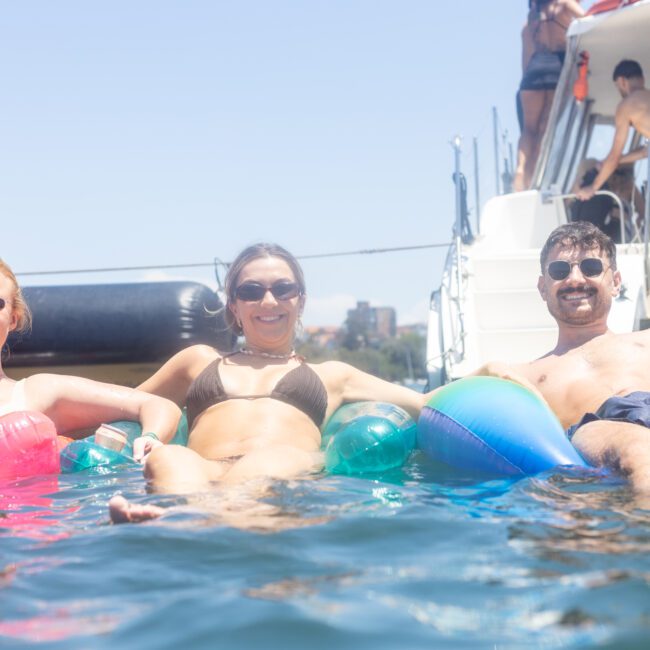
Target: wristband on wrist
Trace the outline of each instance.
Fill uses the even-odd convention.
[[[141,435],[141,437],[149,437],[159,442],[160,442],[160,440],[156,433],[152,432],[143,432]]]

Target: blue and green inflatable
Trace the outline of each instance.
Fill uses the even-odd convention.
[[[560,423],[548,406],[531,391],[514,382],[494,377],[477,376],[457,380],[436,391],[422,411],[418,424],[418,445],[423,452],[433,459],[462,470],[508,476],[520,476],[533,474],[561,465],[588,466],[568,440]]]

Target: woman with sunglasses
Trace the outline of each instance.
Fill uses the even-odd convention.
[[[258,244],[245,249],[231,265],[225,279],[226,303],[226,321],[236,334],[243,335],[244,343],[235,353],[223,354],[208,346],[198,345],[185,349],[173,357],[139,388],[165,397],[187,408],[189,433],[188,446],[167,445],[155,450],[146,460],[145,473],[155,489],[179,493],[204,489],[212,480],[232,483],[258,477],[287,478],[320,469],[321,428],[331,414],[345,402],[368,400],[391,402],[407,410],[414,418],[418,417],[427,396],[367,374],[345,363],[332,361],[312,365],[294,351],[295,332],[305,304],[306,292],[303,273],[296,259],[282,247],[271,244]],[[151,506],[131,506],[120,496],[111,501],[112,518],[118,521],[142,519],[159,514],[161,509]]]
[[[42,413],[52,420],[59,434],[74,435],[75,431],[97,426],[104,422],[127,419],[139,421],[145,433],[133,442],[134,458],[141,460],[145,454],[173,437],[181,415],[179,408],[171,401],[132,389],[76,377],[51,374],[37,374],[16,382],[6,376],[0,364],[0,417],[24,411],[34,411]],[[8,335],[12,331],[27,331],[31,324],[31,315],[12,269],[0,259],[0,347],[4,348]]]

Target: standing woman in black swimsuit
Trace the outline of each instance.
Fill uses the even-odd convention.
[[[428,396],[367,374],[345,363],[334,361],[310,364],[294,352],[295,331],[304,307],[306,294],[303,273],[296,259],[282,247],[271,244],[257,244],[244,250],[231,265],[225,280],[227,322],[236,334],[243,334],[246,343],[234,353],[222,354],[207,345],[192,346],[176,354],[139,388],[187,407],[189,430],[188,446],[166,445],[155,449],[147,458],[144,471],[155,489],[179,493],[203,490],[213,481],[233,483],[259,477],[287,478],[319,469],[322,465],[320,450],[322,424],[344,402],[368,400],[390,402],[402,407],[416,419]],[[161,511],[157,506],[129,504],[120,496],[111,499],[111,515],[115,521],[134,521],[157,516]]]
[[[517,167],[514,182],[514,191],[521,191],[529,188],[539,153],[542,138],[545,131],[554,95],[564,60],[566,45],[566,32],[572,20],[584,16],[586,11],[579,5],[579,0],[529,0],[529,9],[528,20],[522,31],[522,58],[523,76],[519,90],[519,99],[521,111],[522,128],[518,149]]]

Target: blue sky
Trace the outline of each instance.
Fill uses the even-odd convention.
[[[301,1],[139,0],[104,2],[27,0],[4,5],[0,37],[0,62],[2,77],[0,200],[4,237],[0,255],[18,272],[212,262],[215,257],[227,261],[254,241],[274,241],[301,255],[447,242],[454,213],[453,152],[449,143],[456,133],[463,137],[463,164],[474,209],[473,136],[479,142],[481,202],[495,192],[491,106],[497,106],[501,125],[515,149],[518,133],[513,100],[520,75],[520,31],[528,8],[525,0],[451,2],[360,0]],[[340,324],[357,298],[397,308],[399,323],[425,321],[429,292],[438,285],[445,251],[431,250],[303,261],[309,291],[305,324]],[[184,277],[214,285],[211,268],[51,276],[20,276],[22,284],[70,284]]]

